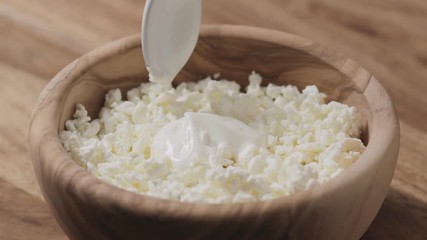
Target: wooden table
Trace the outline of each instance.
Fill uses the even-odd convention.
[[[321,43],[332,43],[334,48],[359,61],[375,74],[391,95],[400,119],[401,129],[401,147],[398,163],[389,194],[375,220],[362,239],[427,239],[427,139],[427,2],[423,0],[358,0],[350,1],[328,0],[262,0],[205,0],[203,22],[253,25],[291,32],[309,37]],[[0,239],[67,239],[47,208],[34,177],[28,149],[28,128],[31,111],[41,90],[58,70],[82,54],[96,47],[116,39],[139,32],[144,1],[132,0],[72,0],[0,0],[0,177]]]

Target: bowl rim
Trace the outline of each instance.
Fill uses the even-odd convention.
[[[55,119],[59,110],[58,99],[63,99],[71,80],[83,74],[88,68],[92,67],[109,58],[141,47],[139,35],[134,35],[113,42],[95,49],[84,55],[68,65],[53,78],[45,88],[40,96],[31,118],[30,131],[30,145],[34,168],[40,185],[42,185],[42,175],[37,170],[42,165],[56,172],[58,184],[72,184],[71,192],[77,192],[88,201],[96,202],[106,207],[119,208],[132,213],[156,216],[167,212],[172,219],[182,217],[200,219],[232,218],[238,213],[243,216],[255,215],[261,213],[294,208],[296,203],[304,205],[309,202],[318,200],[328,195],[332,195],[336,189],[347,186],[365,171],[378,161],[394,161],[382,158],[399,133],[398,124],[394,109],[389,96],[372,75],[365,89],[360,89],[365,93],[373,84],[377,89],[377,93],[383,96],[382,101],[373,101],[369,102],[372,114],[372,125],[377,126],[381,123],[381,129],[373,128],[369,138],[369,143],[364,152],[356,162],[335,178],[304,191],[270,200],[238,203],[221,203],[217,204],[186,202],[156,198],[131,192],[109,184],[93,176],[83,168],[73,161],[62,146],[58,137],[58,124],[51,124]],[[315,43],[310,39],[279,31],[249,26],[225,25],[204,25],[201,29],[201,36],[209,36],[246,38],[273,43],[305,51],[304,47]],[[339,70],[343,67],[337,63],[326,62]],[[41,187],[45,199],[49,202],[49,197]],[[317,54],[309,53],[319,58]]]

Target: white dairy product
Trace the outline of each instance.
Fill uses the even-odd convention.
[[[208,78],[195,83],[183,83],[176,87],[151,83],[145,83],[127,93],[127,100],[122,100],[120,90],[111,90],[106,96],[106,102],[99,115],[99,119],[91,120],[83,106],[78,104],[74,119],[66,121],[66,131],[60,132],[60,140],[73,159],[95,176],[113,185],[135,192],[163,198],[183,201],[217,203],[226,202],[238,202],[270,199],[304,190],[335,177],[357,160],[365,148],[359,138],[360,117],[355,108],[336,102],[325,103],[325,96],[314,86],[308,86],[301,92],[294,86],[261,86],[261,77],[254,73],[249,76],[249,85],[243,93],[237,83],[223,80],[218,81]]]
[[[184,170],[192,165],[195,165],[194,161],[206,161],[210,156],[215,154],[216,146],[223,145],[228,154],[227,159],[232,163],[231,159],[236,159],[241,155],[246,154],[253,149],[263,147],[263,143],[262,134],[258,133],[244,123],[236,119],[209,113],[200,113],[186,112],[182,118],[171,122],[164,126],[155,136],[151,147],[151,151],[153,158],[158,159],[164,158],[172,160],[171,162],[176,169]]]

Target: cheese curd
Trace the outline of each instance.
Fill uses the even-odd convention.
[[[111,90],[106,94],[105,105],[99,113],[99,119],[91,120],[83,105],[77,105],[74,119],[66,121],[66,130],[59,134],[60,140],[73,159],[95,176],[113,185],[130,191],[157,197],[182,201],[216,203],[268,200],[302,191],[335,177],[359,158],[365,147],[359,138],[360,117],[355,108],[333,101],[325,104],[325,96],[314,86],[307,86],[301,93],[295,86],[277,86],[272,84],[262,87],[260,74],[252,73],[249,77],[249,84],[243,93],[237,83],[225,80],[215,80],[209,77],[196,83],[182,83],[175,87],[152,83],[145,83],[127,92],[127,100],[123,100],[119,89]]]

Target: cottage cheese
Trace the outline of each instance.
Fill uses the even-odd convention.
[[[236,82],[207,78],[196,83],[182,83],[175,88],[155,83],[146,83],[127,92],[127,100],[122,100],[121,90],[110,90],[106,96],[105,105],[100,112],[99,119],[91,120],[83,105],[78,105],[73,119],[66,121],[66,130],[60,133],[60,140],[73,159],[95,176],[113,185],[135,192],[163,198],[183,201],[216,203],[267,200],[301,191],[333,178],[358,159],[365,147],[359,138],[360,117],[355,108],[333,101],[325,104],[325,96],[314,86],[309,86],[300,92],[293,86],[278,86],[271,84],[261,87],[261,76],[252,72],[245,92],[241,92],[240,86]]]

